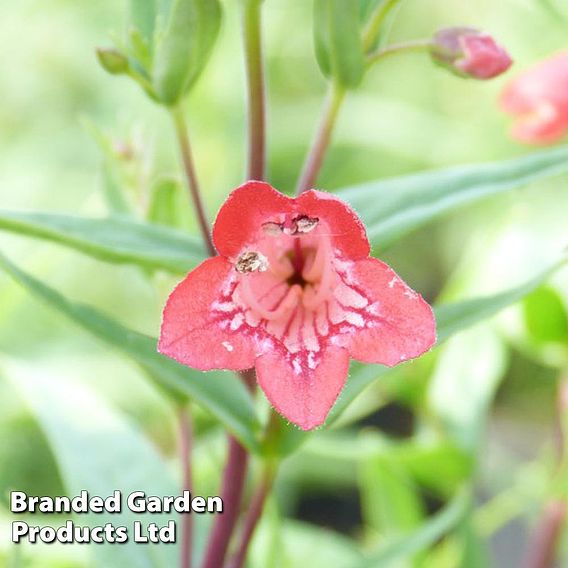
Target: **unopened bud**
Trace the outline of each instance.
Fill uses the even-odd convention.
[[[118,50],[110,48],[98,48],[96,51],[98,59],[102,67],[109,73],[115,75],[126,74],[129,70],[129,65],[128,58]]]
[[[435,34],[431,50],[431,54],[434,61],[445,67],[459,76],[483,80],[491,79],[507,71],[512,64],[512,59],[504,48],[498,44],[492,36],[485,32],[473,28],[463,27],[454,27],[440,30]]]

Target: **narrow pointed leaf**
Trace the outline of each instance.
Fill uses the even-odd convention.
[[[386,568],[397,566],[400,561],[430,547],[459,524],[467,512],[471,499],[468,491],[460,491],[444,509],[434,515],[418,528],[407,535],[390,541],[383,545],[363,562],[353,565],[352,568]]]
[[[185,273],[205,258],[205,251],[199,239],[180,231],[119,217],[103,219],[84,218],[66,215],[26,212],[0,211],[0,229],[23,235],[44,239],[64,245],[104,261],[118,263],[131,263],[151,269],[162,269],[175,273]]]
[[[361,216],[366,225],[371,242],[378,247],[386,247],[405,234],[438,218],[445,213],[480,200],[516,189],[524,185],[559,174],[568,172],[568,146],[532,153],[522,157],[493,163],[461,166],[372,182],[339,190],[336,194],[350,203]]]
[[[0,254],[0,267],[29,292],[88,331],[137,363],[147,372],[159,387],[179,398],[191,398],[216,417],[248,448],[255,451],[259,449],[257,435],[259,427],[253,402],[246,388],[234,374],[221,372],[203,373],[181,365],[159,354],[156,350],[157,340],[127,328],[96,310],[88,306],[70,301],[54,290],[21,270]]]

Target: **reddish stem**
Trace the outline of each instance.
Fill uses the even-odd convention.
[[[246,558],[249,546],[258,523],[261,517],[267,497],[272,487],[273,479],[273,475],[271,471],[267,471],[265,476],[253,497],[245,518],[240,542],[236,553],[229,565],[229,568],[242,568]]]
[[[552,568],[555,560],[557,546],[568,511],[568,507],[565,501],[561,500],[555,500],[548,503],[545,508],[539,521],[532,537],[527,558],[524,564],[525,568]]]
[[[224,470],[221,488],[221,496],[224,507],[223,513],[217,516],[210,535],[203,563],[203,568],[222,568],[232,535],[238,519],[248,464],[248,454],[245,448],[233,437],[229,437],[227,462]],[[240,373],[241,377],[250,390],[255,384],[254,369]]]
[[[191,421],[191,416],[188,408],[181,408],[178,413],[179,431],[179,453],[182,471],[182,491],[191,491],[192,485],[191,449],[192,447],[193,435]],[[182,515],[181,547],[180,554],[180,568],[191,568],[192,560],[193,520],[191,514],[187,513]]]
[[[314,187],[332,137],[333,130],[336,123],[340,108],[346,92],[334,85],[330,91],[326,100],[317,130],[310,150],[305,161],[296,190],[296,194],[298,195]]]
[[[563,528],[568,516],[568,502],[562,498],[553,498],[545,506],[530,541],[528,550],[524,565],[525,568],[552,568],[555,562],[556,552]],[[558,385],[556,403],[555,426],[555,440],[557,464],[557,470],[561,475],[566,457],[566,440],[565,436],[566,420],[566,414],[568,410],[568,378],[560,378]]]
[[[195,212],[205,245],[210,256],[215,256],[217,253],[213,244],[210,229],[210,225],[205,212],[198,180],[193,160],[190,142],[182,111],[180,106],[172,111],[172,114],[187,183]]]

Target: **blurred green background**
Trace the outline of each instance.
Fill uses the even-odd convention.
[[[264,566],[275,522],[286,543],[285,566],[342,566],[357,558],[355,539],[364,547],[416,524],[414,516],[439,510],[462,479],[469,465],[450,452],[416,457],[411,451],[435,431],[436,421],[458,424],[457,444],[475,455],[475,509],[465,530],[472,530],[472,566],[517,567],[531,527],[552,490],[555,389],[563,369],[568,376],[567,273],[562,271],[525,302],[460,335],[425,358],[372,385],[347,412],[345,430],[321,431],[286,463],[277,487],[278,507],[272,502],[255,545],[255,566]],[[119,183],[142,214],[159,180],[181,180],[172,130],[166,114],[148,101],[131,81],[109,77],[97,64],[94,48],[111,44],[111,33],[122,34],[126,19],[126,3],[107,0],[89,3],[66,0],[0,0],[0,96],[0,189],[3,209],[29,209],[99,216],[105,215],[104,184]],[[87,567],[89,551],[78,546],[28,546],[16,551],[9,541],[8,491],[19,488],[34,494],[59,494],[65,490],[52,450],[17,386],[21,374],[48,385],[51,378],[85,386],[142,431],[175,468],[175,427],[169,406],[132,364],[27,294],[0,273],[0,566]],[[371,71],[360,89],[349,96],[318,186],[326,190],[427,169],[502,159],[530,152],[507,137],[508,122],[495,102],[505,77],[486,83],[458,79],[435,67],[420,54],[386,60]],[[568,176],[558,176],[460,210],[402,239],[382,255],[412,287],[431,300],[450,301],[497,292],[525,281],[550,264],[568,243]],[[292,190],[316,121],[325,87],[313,55],[310,2],[302,0],[265,0],[265,35],[269,105],[269,181],[284,192]],[[212,216],[227,193],[243,181],[246,146],[242,58],[237,0],[225,0],[221,36],[208,67],[185,106],[208,209]],[[70,297],[96,306],[133,328],[156,336],[163,301],[176,278],[159,274],[151,282],[139,268],[102,263],[55,245],[1,233],[0,249],[16,263]],[[466,24],[486,29],[508,48],[515,61],[512,74],[552,52],[568,47],[568,4],[532,0],[407,0],[393,24],[392,40],[426,37],[441,26]],[[205,413],[197,413],[196,486],[200,494],[215,493],[223,456],[223,435]],[[413,560],[400,560],[392,566],[463,566],[463,542],[459,534]],[[393,488],[396,523],[383,521],[384,496],[374,496],[375,485],[409,474],[404,463],[412,470],[418,502]],[[488,418],[460,431],[459,425],[468,414],[469,384],[488,382]],[[179,225],[193,231],[193,218],[179,187]],[[93,413],[89,398],[61,395],[84,412],[86,422]],[[432,417],[443,397],[453,397],[452,412]],[[111,159],[105,158],[94,130],[110,144]],[[284,526],[277,511],[302,522]],[[568,541],[561,548],[568,566]]]

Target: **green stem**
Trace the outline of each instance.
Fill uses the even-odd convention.
[[[187,183],[201,233],[208,252],[211,257],[217,254],[212,241],[209,222],[208,222],[203,203],[199,184],[194,164],[189,137],[182,109],[179,106],[172,109],[172,117],[175,129]]]
[[[261,0],[246,0],[244,5],[243,22],[244,46],[247,82],[249,143],[248,156],[248,179],[257,180],[264,180],[266,172],[266,137],[265,132],[266,124],[264,73],[262,59],[261,18]]]
[[[342,103],[345,97],[345,90],[334,84],[330,88],[323,109],[318,127],[310,149],[306,158],[296,189],[296,194],[298,195],[312,188],[316,182],[332,137]]]
[[[370,66],[383,59],[396,54],[417,52],[420,53],[429,52],[434,43],[430,40],[415,40],[391,45],[381,49],[379,49],[369,54],[366,59],[367,65]]]
[[[387,15],[401,0],[384,0],[376,9],[371,17],[367,26],[363,34],[363,46],[365,54],[371,49],[379,33],[381,27]]]

